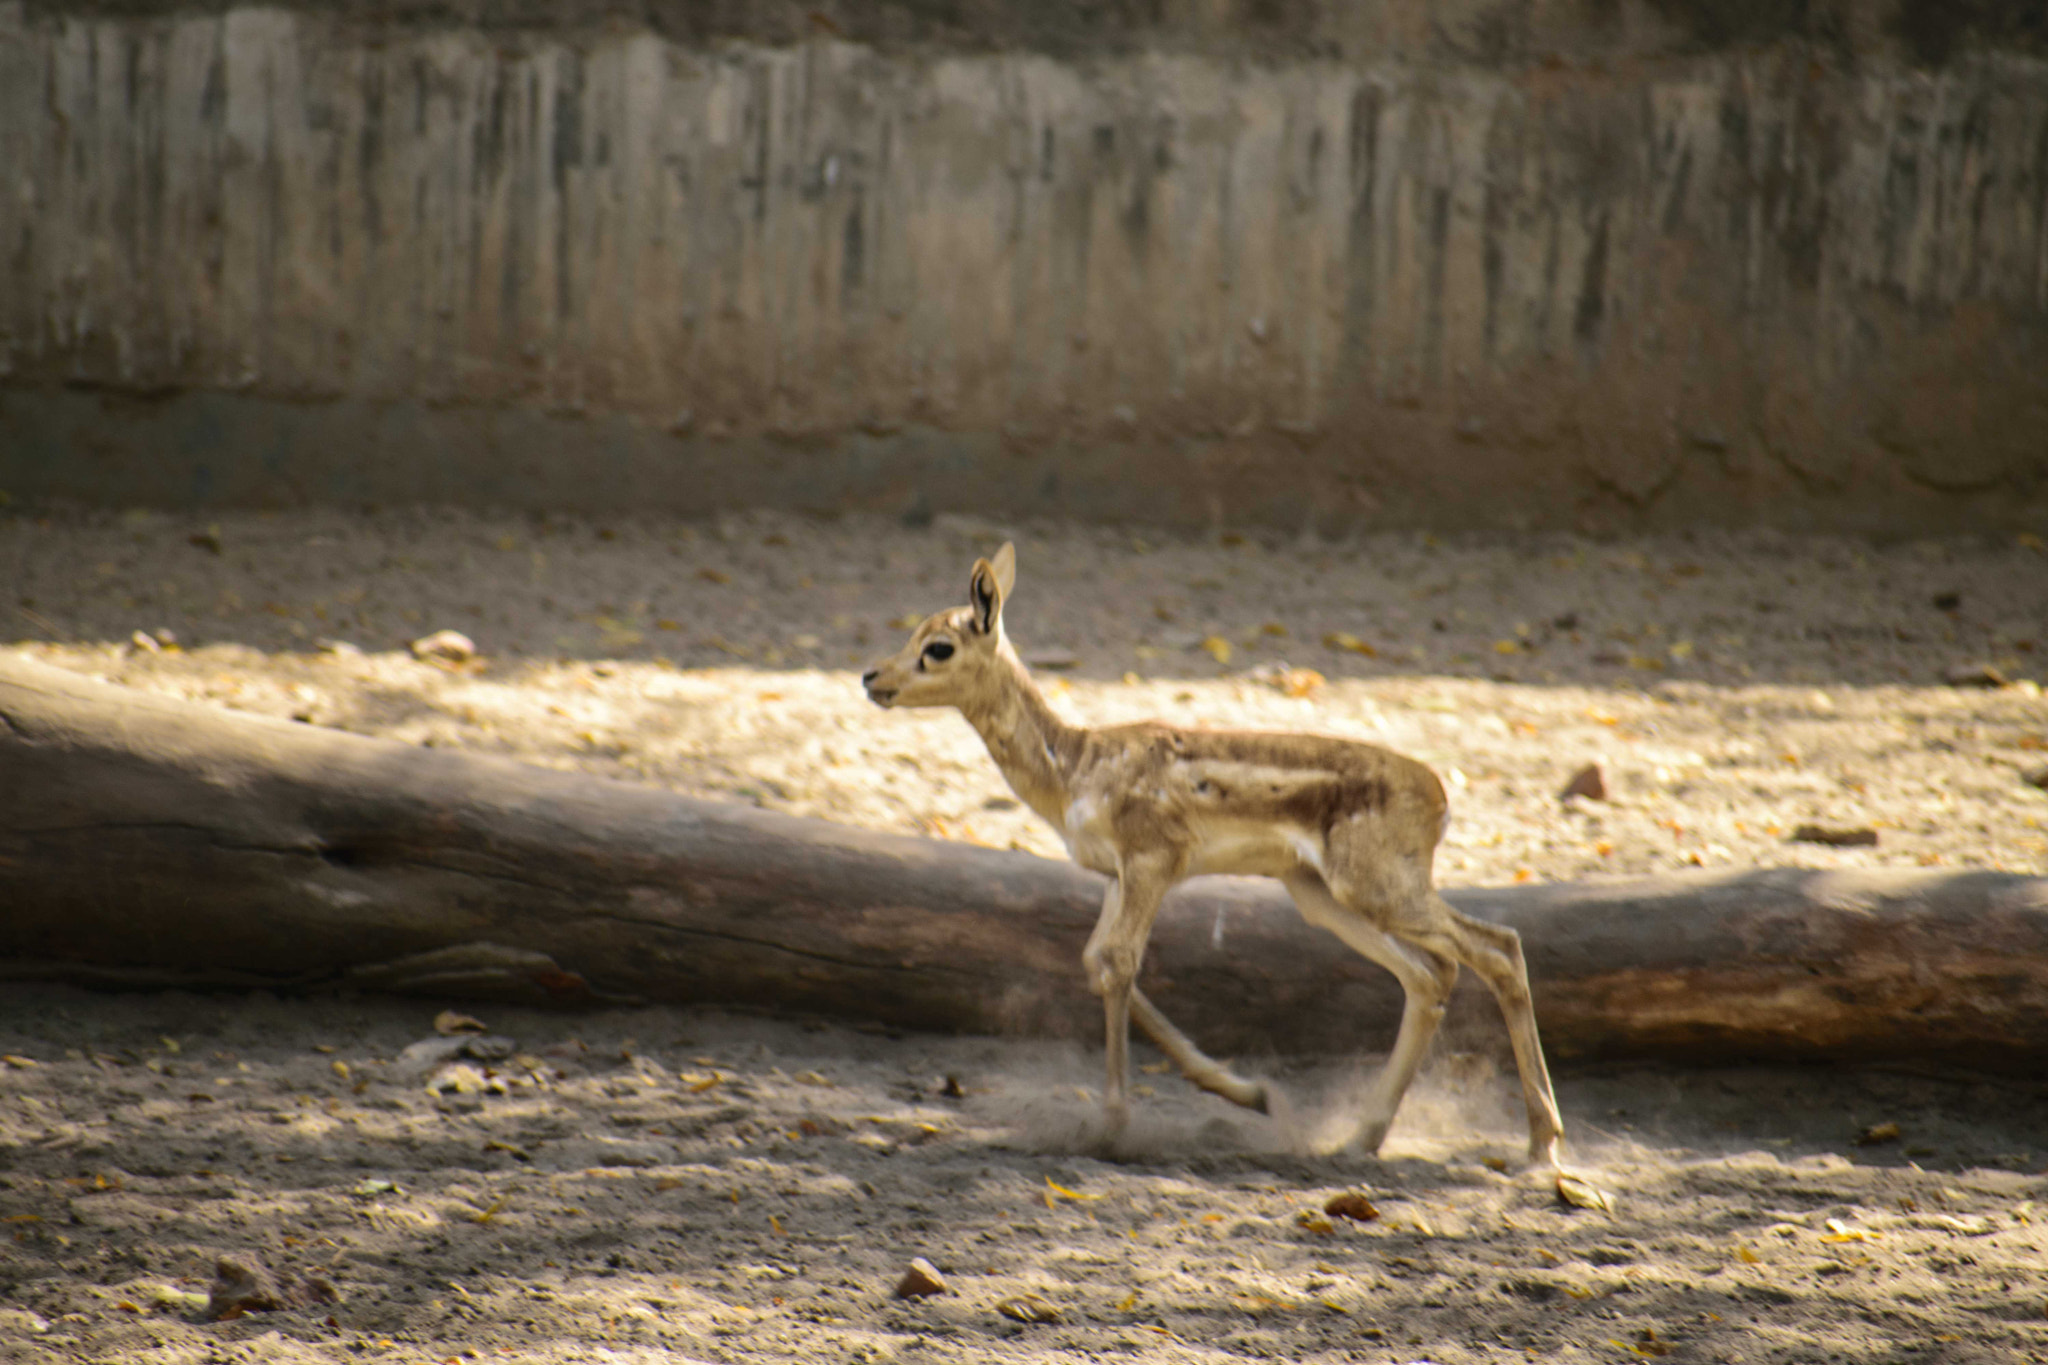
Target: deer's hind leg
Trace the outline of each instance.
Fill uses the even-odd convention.
[[[1356,1115],[1340,1128],[1316,1136],[1313,1146],[1323,1153],[1354,1147],[1377,1153],[1444,1014],[1445,1002],[1459,974],[1457,960],[1396,939],[1378,926],[1385,897],[1367,895],[1368,879],[1346,879],[1343,900],[1319,873],[1303,867],[1282,880],[1306,920],[1333,933],[1353,949],[1392,972],[1402,984],[1405,999],[1401,1023],[1393,1049]]]
[[[1530,1131],[1529,1152],[1532,1164],[1555,1167],[1562,1125],[1538,1032],[1520,937],[1514,929],[1464,916],[1430,890],[1427,923],[1414,932],[1404,926],[1395,930],[1431,951],[1446,954],[1472,968],[1491,989],[1503,1013],[1520,1075]]]

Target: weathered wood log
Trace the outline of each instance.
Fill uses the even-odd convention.
[[[424,749],[161,698],[0,653],[0,974],[105,984],[412,990],[447,996],[495,992],[565,1000],[627,997],[796,1011],[935,1030],[1095,1036],[1101,1018],[1077,965],[1103,890],[1093,873],[1031,856],[870,832],[477,756]],[[1557,1057],[1949,1059],[1977,1067],[2037,1067],[2048,1042],[2048,880],[2002,874],[1832,873],[1785,870],[1447,892],[1464,911],[1515,926],[1524,936],[1541,1027]],[[1231,1053],[1343,1051],[1386,1044],[1398,1013],[1398,989],[1385,973],[1302,922],[1273,883],[1211,878],[1175,893],[1155,932],[1145,989],[1207,1046]],[[1462,1011],[1500,1037],[1491,1003],[1461,987]]]

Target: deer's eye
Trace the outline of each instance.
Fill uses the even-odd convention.
[[[924,657],[931,660],[942,662],[950,658],[955,653],[955,647],[952,642],[942,639],[933,641],[927,644],[923,651]]]

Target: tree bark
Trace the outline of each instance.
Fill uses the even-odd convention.
[[[437,995],[699,1003],[793,1011],[932,1030],[1095,1037],[1101,1017],[1078,966],[1104,887],[1093,873],[1028,855],[869,832],[636,786],[234,713],[126,689],[0,653],[0,975],[105,985],[404,990]],[[2048,880],[2003,874],[1776,870],[1445,892],[1461,910],[1522,932],[1540,1025],[1555,1057],[1716,1059],[1883,1058],[2035,1070],[2048,1042]],[[1272,882],[1208,878],[1174,893],[1153,935],[1144,988],[1205,1046],[1228,1053],[1345,1051],[1385,1046],[1399,1015],[1399,991],[1389,975],[1302,922]],[[1466,975],[1451,1023],[1498,1042],[1498,1015]]]

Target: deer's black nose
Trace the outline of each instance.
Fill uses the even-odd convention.
[[[870,669],[863,674],[861,679],[864,686],[871,685],[879,673],[879,669]]]

